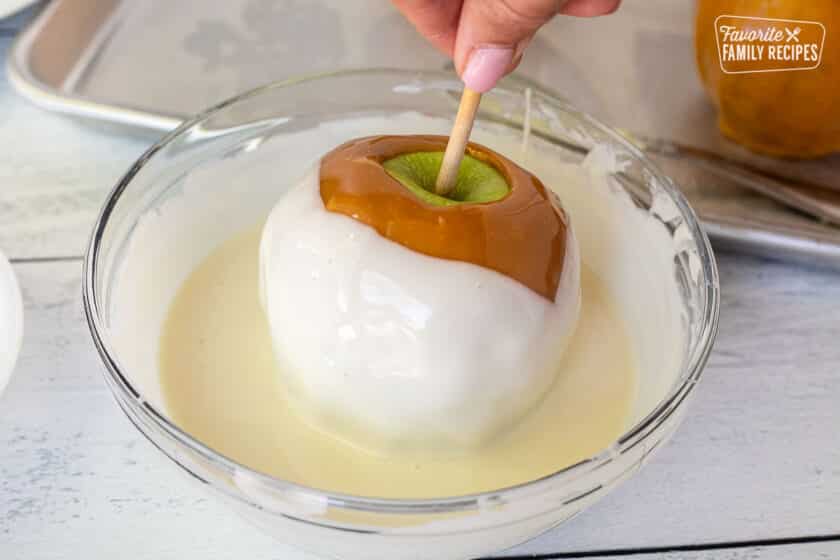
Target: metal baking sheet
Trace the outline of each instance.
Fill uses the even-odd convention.
[[[223,2],[152,0],[52,0],[18,39],[8,62],[10,79],[22,94],[51,110],[158,132],[171,129],[189,115],[240,92],[274,80],[334,69],[371,66],[441,69],[447,60],[425,44],[389,4],[380,0],[227,0]],[[616,16],[586,20],[556,19],[535,39],[520,70],[522,75],[555,91],[612,125],[649,138],[672,138],[795,180],[840,190],[840,156],[804,163],[757,157],[723,139],[715,127],[715,115],[695,74],[693,60],[693,3],[668,0],[627,0]],[[719,248],[732,248],[775,257],[840,267],[840,228],[822,224],[685,161],[666,157],[655,157],[686,192]]]
[[[403,67],[408,52],[416,67],[441,69],[447,60],[424,43],[389,5],[381,0],[327,1],[273,0],[181,1],[157,0],[54,0],[20,37],[11,54],[9,65],[11,79],[24,95],[53,110],[162,131],[175,127],[182,119],[241,92],[275,80],[343,68],[370,66]]]

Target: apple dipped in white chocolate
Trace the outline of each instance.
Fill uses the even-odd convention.
[[[312,426],[374,452],[408,451],[457,453],[479,446],[522,418],[542,398],[560,372],[561,357],[574,332],[580,308],[580,259],[570,222],[554,196],[536,177],[485,147],[470,143],[453,193],[446,199],[433,194],[433,185],[447,139],[441,136],[383,136],[353,140],[332,151],[275,205],[264,228],[260,250],[261,293],[282,381],[297,412]]]

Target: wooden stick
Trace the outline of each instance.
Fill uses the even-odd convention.
[[[451,192],[455,185],[461,161],[464,155],[481,98],[481,94],[469,89],[464,88],[455,120],[436,182],[435,189],[437,195],[445,196]]]

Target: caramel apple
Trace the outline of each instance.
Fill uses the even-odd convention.
[[[488,148],[470,143],[452,194],[445,198],[431,192],[447,138],[440,136],[378,136],[352,140],[327,153],[305,178],[276,204],[264,228],[260,253],[262,295],[281,383],[297,413],[314,427],[374,453],[406,452],[456,454],[484,444],[521,419],[545,394],[558,375],[563,354],[575,329],[580,307],[580,266],[577,245],[568,218],[549,189],[530,173]]]
[[[445,136],[377,136],[353,140],[335,149],[324,157],[320,166],[320,193],[327,210],[347,215],[375,229],[383,237],[428,256],[467,262],[499,272],[521,283],[549,300],[554,301],[562,272],[566,249],[568,224],[565,214],[539,179],[507,159],[483,146],[471,143],[460,170],[456,186],[449,199],[434,194],[433,186],[447,140]]]

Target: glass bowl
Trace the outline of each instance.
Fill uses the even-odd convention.
[[[248,200],[248,184],[235,176],[211,186],[183,185],[191,172],[211,163],[256,151],[267,138],[341,116],[412,111],[452,119],[462,85],[453,74],[374,69],[327,74],[270,85],[234,98],[190,120],[152,147],[130,170],[109,195],[94,229],[85,262],[84,303],[91,334],[107,370],[106,381],[121,408],[134,424],[166,456],[258,526],[287,543],[324,556],[339,558],[393,559],[410,558],[467,558],[493,553],[525,541],[565,521],[600,498],[638,469],[678,426],[710,352],[717,327],[719,296],[717,271],[709,243],[688,203],[667,178],[622,136],[539,87],[511,78],[483,98],[479,122],[520,131],[526,118],[530,134],[548,146],[558,161],[580,161],[596,145],[608,146],[625,165],[612,178],[651,219],[660,222],[675,241],[676,257],[667,261],[678,287],[685,341],[672,380],[620,438],[601,453],[536,481],[480,494],[423,500],[376,499],[326,492],[264,475],[212,450],[180,429],[167,415],[149,377],[156,376],[154,351],[133,352],[115,342],[121,318],[113,303],[128,265],[123,262],[140,223],[153,221],[161,208],[186,188],[219,200],[215,214],[202,216],[199,210],[187,212],[184,222],[162,230],[154,266],[190,266],[176,256],[184,239],[210,235],[205,223],[238,221],[237,201]],[[162,272],[145,268],[132,271],[153,285]]]

